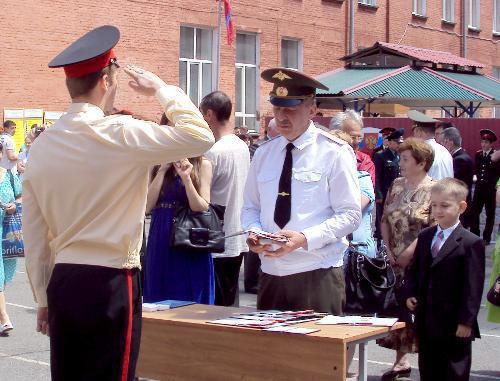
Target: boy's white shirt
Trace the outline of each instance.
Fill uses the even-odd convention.
[[[438,224],[436,232],[431,243],[431,248],[432,248],[435,242],[440,231],[443,231],[444,236],[441,242],[439,249],[440,250],[446,241],[452,233],[457,227],[460,223],[459,219],[453,226],[452,226],[446,229],[442,229]]]

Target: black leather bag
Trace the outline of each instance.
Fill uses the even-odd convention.
[[[209,252],[214,253],[222,253],[225,249],[225,243],[223,227],[223,222],[225,207],[211,204],[206,212],[194,212],[187,206],[178,206],[175,211],[170,242],[170,246],[176,249],[184,251],[205,253]]]
[[[346,305],[344,310],[347,314],[366,315],[376,314],[382,316],[399,317],[399,307],[395,293],[396,276],[384,250],[375,258],[371,258],[357,251],[355,247],[350,246],[348,250],[348,255],[347,266],[345,274],[346,288]]]
[[[498,291],[500,287],[500,276],[498,276],[496,280],[493,284],[491,288],[488,292],[487,295],[487,299],[491,304],[496,306],[500,306],[500,292]]]

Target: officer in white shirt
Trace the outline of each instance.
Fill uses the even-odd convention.
[[[434,160],[428,174],[435,181],[448,177],[454,178],[453,163],[453,159],[449,151],[442,145],[436,142],[435,137],[436,124],[441,122],[415,110],[408,111],[408,116],[414,123],[412,127],[413,135],[415,137],[423,140],[433,148],[434,154]]]
[[[361,213],[355,156],[350,146],[315,127],[311,119],[316,114],[315,93],[316,88],[327,89],[324,85],[303,73],[282,68],[272,68],[261,73],[263,79],[274,84],[270,99],[280,136],[265,143],[257,150],[251,165],[245,189],[242,223],[244,229],[257,229],[286,236],[288,240],[287,244],[266,245],[254,234],[249,234],[248,243],[251,251],[259,253],[262,261],[262,271],[258,293],[257,308],[262,309],[297,310],[309,309],[336,314],[341,314],[345,300],[345,286],[342,268],[344,252],[347,246],[345,236],[353,232],[359,224]]]

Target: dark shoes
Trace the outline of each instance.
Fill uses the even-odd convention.
[[[404,369],[396,371],[395,370],[391,370],[383,374],[381,378],[381,381],[390,381],[399,380],[401,376],[402,377],[409,377],[411,373],[411,368],[407,368],[409,369]]]

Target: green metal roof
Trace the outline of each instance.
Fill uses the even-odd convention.
[[[366,68],[355,69],[345,69],[328,73],[315,77],[320,81],[328,87],[329,87],[329,91],[319,90],[318,89],[317,94],[329,94],[334,95],[339,93],[345,89],[347,89],[355,85],[371,80],[377,77],[389,74],[398,69],[390,68],[378,69]]]
[[[349,91],[348,88],[344,88],[344,96],[352,98],[358,98],[377,97],[382,93],[387,93],[386,97],[391,98],[414,99],[448,99],[464,101],[482,101],[487,99],[479,95],[462,87],[435,76],[430,73],[423,70],[410,69],[365,85],[362,83],[367,81],[362,79],[357,73],[359,69],[350,69],[350,78],[357,78],[357,85],[355,91]],[[334,78],[329,78],[334,83],[336,75],[333,74]],[[360,72],[364,74],[364,69]],[[324,78],[321,82],[326,82]],[[394,70],[392,69],[385,74]]]
[[[468,86],[481,92],[489,95],[498,100],[500,100],[500,82],[494,80],[485,76],[478,74],[469,74],[449,72],[438,71],[439,74],[460,82]]]

